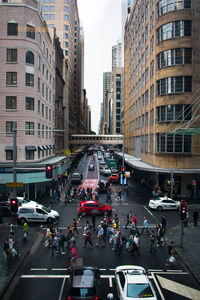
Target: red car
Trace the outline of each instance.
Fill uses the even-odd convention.
[[[96,201],[91,200],[89,201],[82,201],[78,207],[78,214],[82,216],[91,215],[95,214],[96,215],[110,215],[112,213],[112,209],[109,205],[103,204],[100,203]]]
[[[109,181],[113,183],[119,183],[120,179],[119,175],[117,174],[113,174],[109,177]]]

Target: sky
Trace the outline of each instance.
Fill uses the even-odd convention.
[[[84,31],[85,50],[84,61],[85,76],[84,77],[84,86],[88,99],[88,103],[91,107],[92,125],[92,130],[98,133],[98,128],[100,117],[100,103],[103,102],[103,72],[111,71],[112,59],[112,46],[116,45],[118,40],[121,39],[121,0],[78,0],[79,17]]]

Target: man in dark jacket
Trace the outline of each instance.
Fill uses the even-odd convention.
[[[197,223],[199,216],[197,208],[193,213],[193,219],[195,228],[197,225]]]

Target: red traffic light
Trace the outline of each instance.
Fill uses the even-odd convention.
[[[125,172],[125,167],[122,167],[122,174],[126,173]]]
[[[186,218],[186,212],[187,208],[186,205],[181,205],[181,212],[180,216],[181,220],[185,220]]]
[[[10,208],[12,213],[17,213],[18,211],[18,199],[16,198],[14,198],[10,200]]]
[[[51,164],[47,164],[45,169],[46,171],[46,178],[50,179],[53,178],[53,165]]]

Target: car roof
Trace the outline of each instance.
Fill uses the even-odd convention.
[[[76,175],[80,176],[80,173],[76,172],[78,173],[73,173],[72,176],[78,176]]]
[[[158,197],[154,199],[151,200],[156,201],[168,200],[172,200],[175,201],[173,199],[166,197]]]
[[[99,202],[92,200],[85,200],[87,201],[82,201],[79,203],[83,204],[87,203],[94,204],[95,202],[95,204]]]
[[[40,208],[44,207],[40,204],[36,202],[32,201],[31,201],[27,203],[22,203],[20,208],[36,208],[34,207],[38,208]]]

